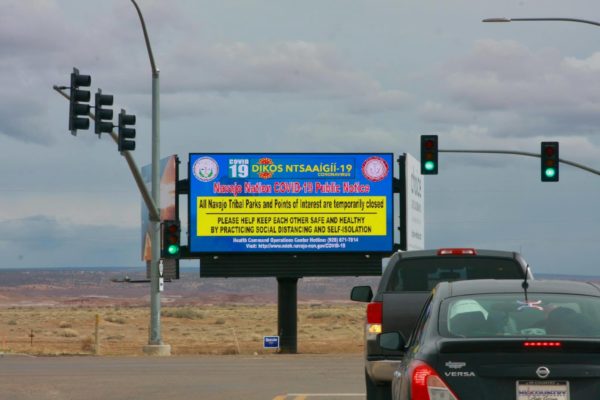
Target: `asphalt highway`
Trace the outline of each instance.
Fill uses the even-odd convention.
[[[363,363],[361,355],[286,355],[275,354],[256,356],[93,357],[39,357],[0,355],[0,400],[116,400],[131,399],[158,400],[195,399],[218,400],[240,399],[249,400],[365,400]]]

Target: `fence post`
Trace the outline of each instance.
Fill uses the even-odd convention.
[[[96,314],[95,317],[95,337],[94,354],[97,355],[99,354],[99,324],[100,318],[99,314]]]

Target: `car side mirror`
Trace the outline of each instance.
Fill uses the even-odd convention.
[[[371,287],[369,286],[356,286],[352,288],[350,298],[351,300],[361,302],[370,302],[373,297],[373,293]]]
[[[404,349],[406,345],[406,341],[403,335],[399,332],[389,332],[383,333],[378,335],[377,340],[379,346],[384,349],[388,350],[392,350],[396,351]]]

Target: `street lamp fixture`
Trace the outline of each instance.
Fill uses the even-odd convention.
[[[482,22],[510,22],[533,21],[554,21],[575,22],[589,24],[597,26],[600,26],[600,22],[593,21],[589,20],[569,18],[511,18],[502,17],[498,18],[487,18],[482,20]]]

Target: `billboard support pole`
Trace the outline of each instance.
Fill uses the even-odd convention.
[[[280,337],[280,353],[289,354],[297,354],[297,284],[298,278],[291,278],[277,277],[278,287],[278,333]]]
[[[399,166],[399,196],[400,200],[399,215],[399,219],[400,241],[399,249],[403,251],[407,251],[407,225],[406,221],[407,215],[407,206],[406,183],[406,152],[398,158]]]

